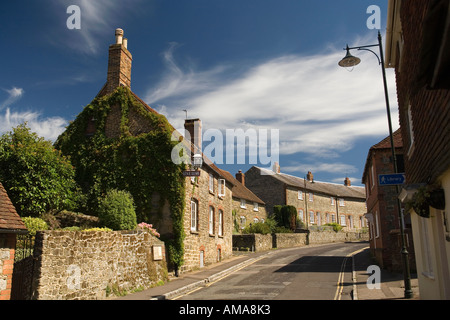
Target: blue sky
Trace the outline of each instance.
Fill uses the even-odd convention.
[[[350,72],[336,64],[345,54],[343,49],[347,43],[351,46],[377,43],[377,30],[368,30],[366,22],[370,15],[365,12],[371,4],[381,7],[381,32],[384,36],[386,25],[387,1],[343,0],[145,0],[113,1],[109,0],[18,0],[3,3],[0,13],[1,72],[0,81],[0,134],[24,121],[41,136],[53,141],[96,95],[106,81],[108,46],[114,42],[114,30],[120,26],[129,40],[128,48],[133,55],[132,90],[153,108],[166,116],[176,128],[181,128],[185,117],[183,109],[187,109],[189,117],[201,117],[204,130],[253,129],[279,130],[281,172],[303,177],[307,171],[312,171],[316,180],[342,183],[347,175],[355,186],[360,184],[368,149],[388,135],[388,128],[380,68],[375,57],[367,52],[352,52],[362,58],[362,63]],[[387,70],[392,116],[394,129],[398,128],[397,103],[393,70]],[[78,5],[81,10],[81,30],[69,30],[65,24],[69,16],[66,12],[69,5]],[[220,165],[233,174],[239,170],[247,171],[254,163]]]

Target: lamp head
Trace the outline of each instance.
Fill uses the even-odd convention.
[[[197,170],[202,167],[203,162],[202,155],[200,154],[195,154],[193,157],[193,166],[195,170]]]
[[[339,66],[344,67],[353,67],[357,65],[361,62],[360,58],[354,56],[350,54],[350,50],[348,46],[347,45],[346,51],[347,49],[347,53],[346,55],[343,59],[338,62]]]

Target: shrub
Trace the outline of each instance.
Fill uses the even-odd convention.
[[[340,224],[336,223],[328,223],[324,225],[327,226],[332,226],[334,231],[337,232],[339,232],[343,228]]]
[[[96,228],[93,228],[81,230],[83,232],[98,231],[104,232],[108,232],[113,231],[112,229],[104,227],[102,228],[94,227]]]
[[[242,233],[245,234],[251,234],[256,233],[263,234],[267,234],[271,233],[271,230],[270,225],[262,222],[256,222],[258,223],[253,223],[244,228]]]
[[[22,220],[27,228],[30,234],[30,235],[35,236],[37,231],[47,230],[49,229],[47,223],[43,220],[39,218],[29,217],[23,217]]]
[[[98,216],[100,220],[100,224],[108,228],[115,230],[130,230],[135,229],[137,224],[134,204],[132,196],[129,192],[114,189],[109,191],[104,198],[100,200],[98,211]]]

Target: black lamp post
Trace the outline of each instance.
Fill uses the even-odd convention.
[[[390,109],[386,76],[384,64],[384,59],[381,34],[378,31],[378,44],[355,47],[346,47],[347,54],[338,64],[342,67],[352,67],[357,65],[362,61],[357,57],[355,57],[350,54],[350,50],[355,49],[369,51],[373,53],[377,58],[382,70],[386,105],[391,146],[391,149],[394,167],[394,172],[398,173],[397,161],[394,143]],[[404,291],[404,297],[408,299],[413,297],[413,293],[411,289],[411,279],[409,263],[409,255],[406,246],[406,239],[404,229],[404,221],[402,215],[400,201],[397,196],[397,205],[400,224],[400,229],[402,245],[401,253],[402,257],[405,290]],[[379,46],[380,57],[369,48]],[[396,189],[397,195],[399,194],[399,188],[397,184]]]

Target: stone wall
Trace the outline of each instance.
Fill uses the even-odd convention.
[[[302,233],[280,233],[264,235],[260,234],[233,235],[233,248],[236,250],[241,250],[244,248],[254,251],[265,251],[274,248],[285,248],[302,246],[306,246],[312,244],[322,244],[338,242],[357,241],[368,241],[369,237],[368,233],[352,232],[336,232],[324,228],[324,230],[314,230]]]
[[[233,235],[233,246],[234,250],[240,251],[244,250],[248,250],[257,252],[270,250],[273,246],[272,242],[273,242],[271,234],[264,235],[262,234],[245,234],[243,235]]]
[[[110,292],[129,292],[136,289],[142,289],[150,287],[167,280],[167,272],[164,243],[158,239],[145,232],[107,232],[93,231],[89,232],[69,231],[45,231],[37,233],[35,242],[34,255],[36,260],[33,274],[32,299],[41,300],[86,300],[105,299]],[[155,258],[160,248],[161,256]]]

